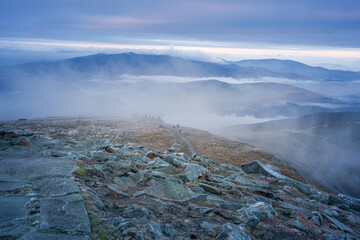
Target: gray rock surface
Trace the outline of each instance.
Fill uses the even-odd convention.
[[[134,144],[125,144],[113,146],[107,141],[77,142],[42,138],[35,135],[26,136],[28,141],[21,145],[23,136],[11,135],[18,139],[0,139],[5,148],[0,148],[0,206],[9,206],[0,210],[0,239],[139,239],[279,239],[359,239],[360,229],[359,200],[345,195],[334,196],[319,192],[309,185],[284,176],[277,167],[256,161],[245,164],[240,168],[229,164],[220,164],[206,157],[194,156],[190,158],[174,149],[162,152]]]

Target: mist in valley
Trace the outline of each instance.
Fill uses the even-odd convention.
[[[160,118],[168,123],[197,128],[249,143],[263,148],[293,167],[306,179],[334,191],[360,196],[357,187],[360,183],[360,164],[359,159],[360,139],[359,118],[357,113],[346,115],[341,112],[359,111],[358,97],[360,92],[359,81],[319,81],[308,79],[287,79],[283,73],[270,72],[256,68],[244,68],[225,63],[210,63],[160,55],[126,55],[116,56],[98,55],[62,61],[35,63],[2,68],[0,82],[0,112],[1,120],[14,120],[22,118],[31,118],[55,116],[70,116],[125,117],[151,115]],[[340,113],[334,118],[333,113]],[[314,116],[302,118],[303,115]]]

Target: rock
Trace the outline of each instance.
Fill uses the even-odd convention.
[[[109,191],[112,196],[113,197],[117,199],[128,198],[129,196],[129,195],[123,192],[118,185],[114,184],[109,184],[108,187]]]
[[[114,183],[118,186],[117,187],[123,191],[127,191],[129,188],[133,188],[136,187],[137,184],[132,178],[128,177],[117,177],[114,179]]]
[[[329,221],[336,225],[337,228],[345,232],[354,233],[353,230],[341,222],[339,221],[338,220],[326,215],[323,215],[329,220],[331,220]]]
[[[257,160],[252,161],[252,162],[244,164],[241,165],[241,169],[246,173],[251,174],[258,174],[269,177],[280,178],[286,178],[280,172],[278,168],[269,164],[266,165]]]
[[[303,225],[300,220],[296,218],[297,219],[293,219],[289,221],[289,223],[290,225],[295,227],[300,230],[304,230],[306,229]]]
[[[35,232],[30,232],[26,234],[17,239],[20,240],[50,240],[48,239],[55,240],[90,240],[90,237],[81,235],[76,235],[58,234],[43,233]]]
[[[157,157],[158,157],[158,155],[152,151],[148,151],[150,152],[147,152],[145,156],[151,159],[153,159]]]
[[[127,207],[124,211],[124,216],[128,218],[147,218],[149,215],[150,214],[148,209],[144,207],[135,204]]]
[[[232,217],[232,213],[229,212],[221,208],[217,208],[213,209],[214,214],[215,214],[222,217],[222,218],[227,219],[231,219]]]
[[[276,214],[276,213],[272,206],[263,202],[256,202],[258,203],[248,205],[238,210],[237,211],[242,218],[243,219],[245,220],[249,218],[254,218],[254,216],[260,221],[267,218],[269,219],[273,219]]]
[[[303,183],[289,178],[287,178],[286,181],[291,185],[295,187],[305,194],[306,195],[312,195],[317,194],[317,191],[308,184]]]
[[[324,215],[327,215],[333,217],[338,217],[339,215],[339,214],[336,210],[330,209],[324,209],[323,212]]]
[[[164,159],[164,161],[176,167],[182,168],[184,167],[186,163],[183,162],[171,155],[167,155]]]
[[[205,221],[200,224],[200,227],[205,230],[206,234],[212,237],[215,237],[217,235],[216,230],[216,229],[220,227],[220,225],[215,223],[212,223]]]
[[[126,230],[127,229],[132,228],[136,226],[134,222],[132,221],[125,221],[127,222],[123,222],[118,225],[113,229],[112,233],[118,232],[122,232]]]
[[[192,191],[196,193],[202,194],[206,192],[205,191],[202,187],[195,187],[191,188]]]
[[[106,152],[98,151],[94,152],[93,152],[91,156],[94,160],[103,161],[105,161],[109,159],[109,158],[113,159],[113,156],[110,154]]]
[[[174,227],[172,224],[165,224],[164,229],[163,231],[166,236],[172,239],[176,239],[174,238],[179,237],[179,233]]]
[[[207,202],[216,206],[219,207],[224,204],[228,204],[229,202],[215,196],[209,195],[208,195],[206,199]]]
[[[177,168],[172,165],[168,165],[168,166],[161,168],[157,168],[156,171],[164,174],[169,175],[177,170]]]
[[[43,197],[51,197],[62,196],[71,194],[76,193],[80,193],[80,189],[75,181],[69,178],[45,178],[36,182],[33,186],[34,191],[35,191]]]
[[[105,206],[101,199],[96,199],[93,204],[94,204],[95,207],[100,210],[104,210],[105,208]]]
[[[0,196],[0,239],[12,239],[20,235],[30,231],[30,225],[27,224],[26,218],[28,214],[28,209],[25,208],[26,203],[30,201],[30,198],[24,197],[20,197]]]
[[[64,157],[69,155],[69,153],[67,152],[55,150],[52,150],[51,152],[51,156],[56,157]]]
[[[105,151],[108,153],[115,153],[116,151],[110,146],[109,146],[105,148]]]
[[[19,145],[22,146],[31,146],[31,141],[30,143],[29,139],[25,138],[21,138],[19,142]]]
[[[338,194],[338,198],[342,200],[342,201],[348,205],[349,205],[350,208],[356,211],[360,212],[360,199],[349,196],[342,194]]]
[[[187,165],[186,165],[185,169],[182,173],[178,175],[180,179],[181,179],[185,182],[190,182],[196,179],[197,179],[202,176],[202,170],[200,166],[196,164],[189,164]]]
[[[189,209],[189,215],[192,217],[199,218],[197,217],[202,217],[211,212],[212,212],[212,209],[207,207],[200,207],[194,206],[190,206]]]
[[[159,240],[165,239],[167,237],[161,232],[163,232],[163,228],[161,224],[157,222],[153,221],[152,221],[148,224],[147,229],[147,234],[149,235],[150,239]]]
[[[90,224],[89,220],[83,200],[82,196],[78,194],[67,195],[69,196],[56,197],[48,199],[40,199],[40,230],[45,231],[74,234],[77,233],[90,234]]]
[[[0,191],[13,191],[18,190],[25,187],[27,183],[26,181],[16,180],[18,181],[0,181]]]
[[[163,183],[163,184],[156,186],[150,187],[141,192],[136,193],[135,196],[140,196],[144,194],[164,200],[171,201],[186,202],[190,201],[194,201],[198,199],[199,195],[195,193],[188,189],[184,188],[181,184],[177,183],[168,180]]]
[[[220,233],[217,237],[216,239],[221,240],[251,240],[251,237],[244,232],[239,228],[239,226],[229,223],[227,223],[222,226],[222,229]]]
[[[199,187],[203,188],[206,191],[210,193],[212,193],[216,195],[221,195],[222,193],[222,191],[218,188],[205,184],[201,183],[200,185],[199,183]]]

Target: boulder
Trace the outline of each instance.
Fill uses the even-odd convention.
[[[352,229],[351,228],[347,226],[343,223],[336,219],[326,215],[324,215],[328,220],[334,224],[335,224],[336,227],[342,231],[352,233],[354,233]]]
[[[186,165],[185,169],[181,174],[177,174],[179,175],[177,176],[185,182],[190,182],[196,179],[197,179],[202,176],[202,170],[200,166],[196,164],[189,164],[187,165]]]
[[[221,240],[251,240],[251,237],[248,235],[237,225],[229,223],[227,223],[223,225],[220,233],[217,237],[216,239]]]
[[[241,165],[241,169],[246,173],[251,174],[257,174],[262,175],[268,177],[281,178],[285,178],[285,176],[281,174],[279,169],[273,165],[267,164],[266,165],[261,162],[257,160],[252,161],[252,162],[244,164]]]
[[[109,184],[108,187],[109,191],[112,196],[113,197],[117,199],[126,198],[130,197],[129,196],[129,195],[123,192],[119,186],[115,184]]]
[[[148,188],[143,191],[136,193],[135,196],[140,196],[145,194],[150,196],[164,200],[173,201],[183,202],[194,201],[199,198],[200,195],[199,195],[195,193],[189,189],[183,187],[181,184],[177,183],[167,180],[162,184]]]
[[[124,211],[124,216],[128,218],[146,218],[148,217],[150,213],[148,209],[144,207],[140,206],[136,204],[132,205],[129,205]]]

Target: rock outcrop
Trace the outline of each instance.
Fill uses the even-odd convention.
[[[220,164],[204,156],[200,157],[195,155],[191,157],[173,150],[162,152],[133,144],[111,146],[108,141],[79,142],[47,139],[26,133],[5,132],[0,135],[0,239],[176,239],[360,239],[360,200],[340,194],[336,196],[320,192],[309,185],[284,176],[276,167],[256,160],[238,167],[228,164]]]

